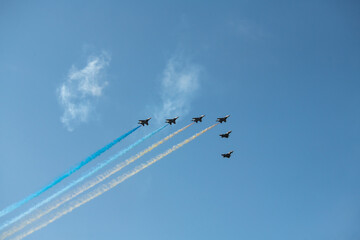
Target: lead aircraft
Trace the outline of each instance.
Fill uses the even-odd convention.
[[[222,123],[222,122],[226,122],[227,118],[231,115],[226,115],[226,116],[221,118],[217,118],[217,122]]]

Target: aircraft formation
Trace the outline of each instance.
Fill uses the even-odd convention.
[[[113,147],[142,126],[148,126],[151,118],[137,121],[139,125],[123,134],[96,151],[69,169],[46,185],[19,201],[15,202],[4,209],[0,209],[0,218],[16,210],[23,208],[18,215],[11,217],[0,224],[0,240],[6,239],[15,234],[19,234],[14,239],[21,239],[41,229],[66,214],[113,188],[122,182],[155,163],[166,156],[194,140],[198,137],[221,123],[225,123],[230,115],[223,117],[217,118],[215,123],[198,132],[190,137],[174,145],[165,151],[145,162],[138,165],[128,172],[114,176],[113,175],[119,172],[124,168],[173,137],[182,132],[194,124],[201,123],[205,115],[192,118],[190,123],[183,127],[178,129],[129,158],[117,164],[110,165],[120,158],[135,147],[153,136],[169,125],[176,124],[179,117],[171,118],[165,120],[166,124],[141,137],[136,141],[106,159],[100,160],[101,162],[92,168],[81,172],[75,177],[72,175],[88,164],[101,156],[105,152]],[[221,154],[222,158],[230,158],[233,151]],[[229,138],[231,131],[218,135],[222,138]],[[37,221],[52,212],[54,210],[54,214],[50,215],[43,221]],[[41,195],[42,198],[30,205],[31,201]],[[56,191],[49,192],[48,190],[56,186]],[[63,180],[72,177],[72,181],[63,182]],[[102,182],[111,177],[112,181]],[[29,204],[27,209],[24,208],[25,204]],[[99,172],[99,171],[107,168],[107,171]],[[66,205],[60,208],[59,207],[66,203]]]
[[[180,117],[178,115],[177,117],[168,119],[166,119],[165,123],[167,123],[171,125],[174,124],[176,124],[176,120]],[[227,118],[231,116],[230,115],[226,115],[226,116],[218,118],[217,118],[216,122],[222,123],[227,121]],[[196,123],[201,122],[202,122],[202,119],[206,116],[204,115],[200,115],[202,116],[192,118],[192,121]],[[139,120],[138,124],[141,124],[142,126],[147,125],[149,124],[149,120],[152,118],[148,118],[144,120]],[[222,138],[229,138],[230,134],[233,131],[228,131],[228,132],[221,134],[218,135]],[[229,151],[228,153],[224,153],[220,155],[224,158],[230,158],[232,153],[235,151]]]

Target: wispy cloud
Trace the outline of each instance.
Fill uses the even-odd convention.
[[[87,64],[83,69],[78,69],[74,66],[72,66],[66,79],[58,89],[58,97],[60,104],[63,108],[64,112],[61,118],[61,121],[69,131],[73,131],[76,125],[80,123],[87,122],[90,117],[91,113],[94,109],[94,104],[96,99],[102,96],[104,87],[108,84],[104,79],[104,70],[109,65],[110,59],[109,55],[104,52],[97,56],[92,56],[88,57]]]
[[[199,77],[201,68],[198,65],[190,63],[189,61],[185,59],[181,56],[176,56],[169,59],[166,66],[162,76],[161,85],[161,92],[162,106],[156,111],[155,116],[157,119],[163,121],[164,118],[168,118],[173,117],[176,115],[183,115],[187,114],[190,108],[190,103],[194,96],[195,92],[199,89],[200,85],[200,81]]]
[[[252,40],[261,40],[261,39],[269,37],[269,35],[262,26],[253,21],[243,19],[241,20],[233,20],[229,21],[229,24],[232,30],[235,30],[235,33],[240,35],[241,37],[246,38]]]

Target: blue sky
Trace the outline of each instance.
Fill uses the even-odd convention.
[[[129,152],[123,159],[136,153],[155,141],[189,123],[191,117],[206,113],[203,123],[194,126],[144,157],[140,162],[145,161],[215,122],[216,117],[231,113],[228,123],[220,125],[117,187],[28,237],[34,239],[254,239],[359,239],[360,209],[360,147],[360,25],[360,4],[356,1],[343,1],[176,1],[153,1],[149,2],[117,1],[1,1],[0,6],[0,203],[1,209],[39,189],[104,145],[136,126],[138,119],[153,117],[149,127],[142,128],[91,164],[83,172],[162,125],[159,119],[180,115],[178,124],[167,128],[151,140]],[[71,94],[65,103],[61,100],[60,89],[65,85]],[[220,154],[234,149],[234,156],[228,160],[221,159]],[[220,139],[217,135],[230,130],[234,131],[229,139]],[[7,217],[16,216],[30,204]],[[69,111],[69,103],[74,104],[76,111]]]

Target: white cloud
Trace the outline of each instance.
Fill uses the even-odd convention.
[[[108,53],[103,53],[98,56],[90,56],[87,61],[87,65],[82,69],[77,69],[74,65],[70,70],[65,82],[57,89],[59,101],[64,110],[61,121],[69,131],[73,131],[75,126],[83,122],[87,122],[91,113],[94,109],[94,101],[98,98],[102,96],[103,88],[108,84],[104,79],[104,69],[108,66],[110,59]]]
[[[162,121],[166,118],[170,118],[174,117],[178,115],[183,115],[187,114],[190,108],[190,103],[194,96],[195,92],[199,89],[200,85],[199,76],[200,72],[200,68],[198,65],[192,64],[185,60],[181,56],[171,57],[167,63],[165,70],[164,69],[161,85],[161,92],[162,104],[161,108],[156,111],[155,115],[156,119]]]

